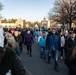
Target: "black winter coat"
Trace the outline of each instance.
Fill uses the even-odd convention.
[[[0,65],[0,75],[5,75],[10,69],[12,74],[13,75],[26,75],[26,73],[25,69],[22,64],[20,59],[15,53],[12,49],[11,51],[11,48],[6,48],[5,54],[3,59],[2,60],[1,64]]]
[[[71,60],[70,59],[71,53],[72,55],[72,51],[73,50],[69,51],[65,59],[65,63],[69,70],[69,74],[67,75],[76,75],[76,58]]]
[[[65,49],[68,53],[69,50],[72,50],[70,49],[76,46],[76,38],[74,41],[70,38],[68,38],[65,42]]]

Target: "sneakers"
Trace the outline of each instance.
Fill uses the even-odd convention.
[[[56,67],[53,69],[57,72],[59,72],[59,69]]]

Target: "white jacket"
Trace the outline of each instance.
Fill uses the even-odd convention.
[[[0,46],[3,47],[4,47],[4,31],[1,27],[0,29]]]
[[[61,47],[64,47],[65,43],[65,39],[64,36],[61,36]]]

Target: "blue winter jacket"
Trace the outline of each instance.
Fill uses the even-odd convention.
[[[54,48],[55,50],[59,50],[60,48],[60,39],[59,35],[53,34],[51,35],[50,35],[47,41],[48,49],[50,49],[50,50]]]
[[[41,37],[38,43],[39,43],[40,46],[45,47],[46,47],[46,37]]]
[[[39,36],[39,31],[35,31],[34,34],[34,36]]]

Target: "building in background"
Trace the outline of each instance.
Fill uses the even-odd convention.
[[[4,28],[6,27],[9,28],[14,28],[18,27],[23,28],[23,20],[20,18],[18,19],[17,20],[15,23],[1,23],[0,21],[0,25]]]
[[[45,17],[41,22],[41,27],[48,28],[48,19],[47,21]]]

